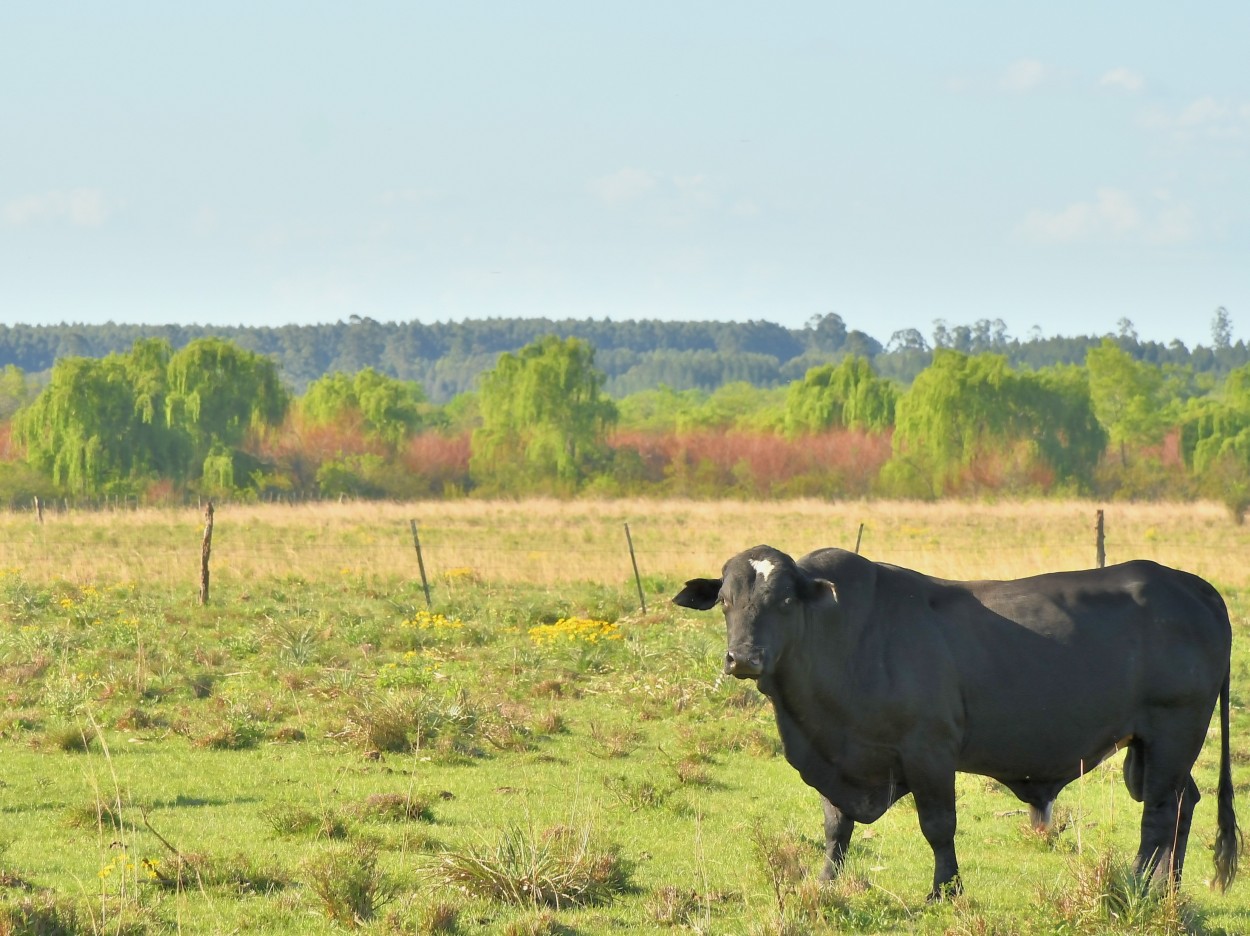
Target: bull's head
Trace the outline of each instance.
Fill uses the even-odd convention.
[[[733,557],[724,565],[721,579],[693,579],[673,598],[674,604],[699,610],[709,610],[720,602],[726,618],[728,643],[723,672],[736,677],[758,679],[773,673],[787,647],[802,627],[808,604],[817,600],[837,599],[833,583],[809,576],[800,569],[791,557],[769,546],[758,546]]]

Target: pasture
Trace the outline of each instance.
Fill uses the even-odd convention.
[[[729,555],[765,541],[796,556],[819,546],[853,547],[863,523],[862,554],[952,578],[1010,577],[1093,565],[1095,504],[1070,502],[971,504],[638,501],[223,506],[216,511],[210,604],[196,603],[203,518],[195,509],[0,517],[0,933],[330,933],[353,927],[371,933],[947,933],[1250,932],[1250,872],[1223,895],[1208,891],[1219,732],[1212,730],[1198,765],[1199,803],[1180,901],[1141,898],[1116,882],[1135,850],[1140,807],[1127,797],[1117,756],[1062,793],[1052,835],[1031,832],[1022,804],[988,779],[960,777],[958,846],[967,895],[936,908],[924,904],[933,862],[907,798],[871,827],[858,827],[844,878],[818,887],[822,845],[819,800],[781,757],[771,714],[752,685],[719,676],[724,640],[721,616],[677,610],[667,600],[687,577],[716,574]],[[1234,526],[1219,505],[1106,505],[1107,562],[1149,557],[1205,576],[1224,593],[1234,624],[1232,753],[1241,822],[1250,828],[1250,566],[1250,528]],[[427,610],[408,521],[417,522],[434,605]],[[641,612],[623,527],[629,522],[648,610]]]

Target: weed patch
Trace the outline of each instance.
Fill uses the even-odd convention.
[[[630,889],[633,867],[615,847],[601,848],[595,845],[588,829],[579,831],[559,826],[537,835],[514,826],[504,832],[494,845],[482,845],[457,852],[442,852],[431,870],[432,876],[442,884],[475,896],[511,904],[562,907],[583,906],[605,903]]]
[[[326,847],[307,857],[300,868],[307,884],[320,900],[325,915],[334,922],[352,928],[372,920],[379,909],[395,897],[396,889],[390,878],[378,868],[378,853],[376,847],[368,844],[357,843],[345,846]]]

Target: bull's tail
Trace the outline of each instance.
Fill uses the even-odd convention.
[[[1244,845],[1244,840],[1235,815],[1230,755],[1230,676],[1227,672],[1220,694],[1221,756],[1218,786],[1217,831],[1214,848],[1214,857],[1216,872],[1212,885],[1224,892],[1237,875],[1239,857]]]

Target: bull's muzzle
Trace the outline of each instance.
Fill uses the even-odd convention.
[[[763,653],[757,650],[738,651],[730,650],[725,654],[724,673],[739,678],[755,678],[763,674]]]

